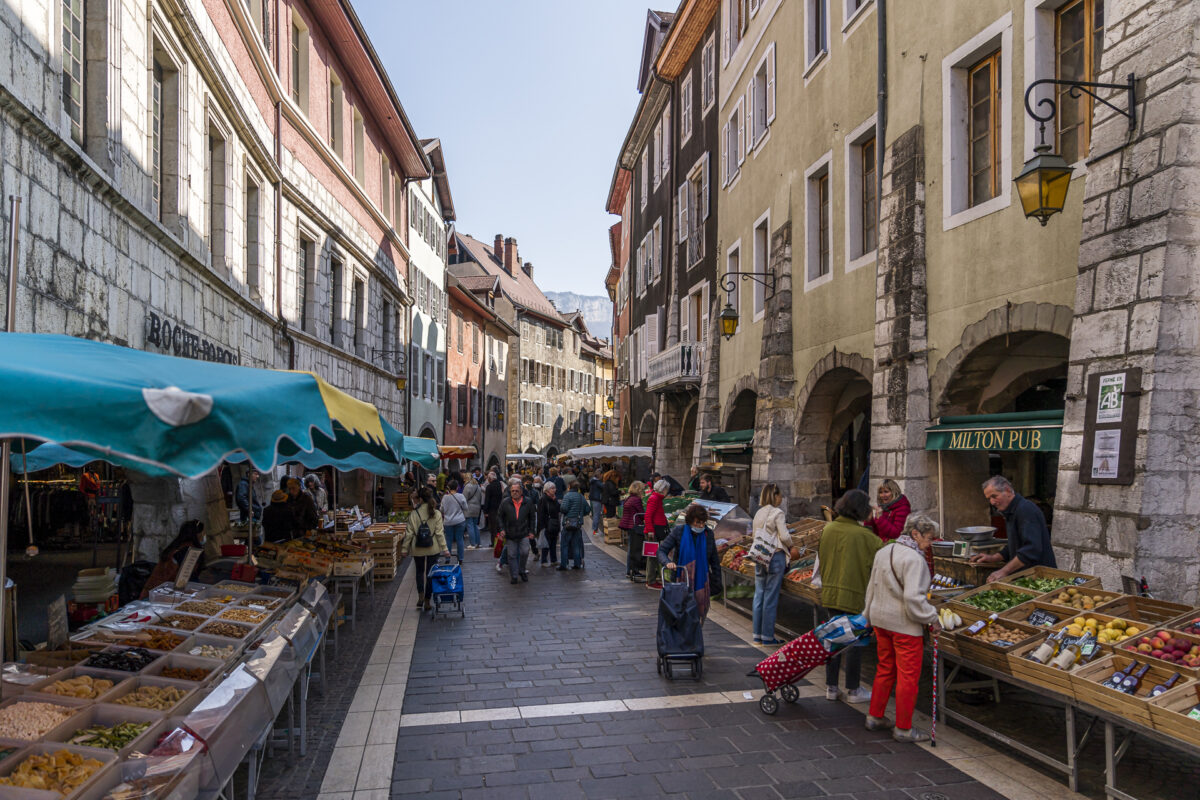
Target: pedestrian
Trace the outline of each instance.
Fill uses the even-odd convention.
[[[432,585],[427,579],[429,570],[438,555],[448,556],[449,552],[445,538],[444,521],[435,501],[432,487],[426,486],[417,490],[417,502],[407,521],[405,537],[401,545],[401,558],[412,553],[418,597],[417,606],[429,611]]]
[[[783,498],[782,492],[776,484],[768,483],[762,488],[759,500],[760,506],[753,519],[752,528],[755,542],[763,542],[773,550],[769,565],[755,564],[755,586],[752,611],[754,643],[770,646],[781,644],[775,637],[775,624],[779,598],[792,544],[791,536],[787,528],[785,514],[781,506]]]
[[[496,515],[504,498],[504,489],[498,471],[493,470],[488,473],[488,480],[484,490],[483,510],[485,517],[485,527],[489,536],[489,546],[494,546],[497,533],[500,529]]]
[[[509,486],[509,495],[500,505],[497,515],[498,533],[505,538],[505,552],[508,557],[508,565],[512,584],[518,583],[518,578],[522,581],[529,581],[526,566],[536,529],[536,512],[533,503],[525,497],[522,482],[514,477]]]
[[[435,480],[437,493],[440,494],[444,492],[449,476],[444,464],[437,474]]]
[[[897,482],[891,479],[883,479],[877,490],[878,505],[872,507],[872,515],[864,524],[878,535],[883,542],[894,540],[900,536],[905,527],[905,522],[911,512],[910,502],[903,494]]]
[[[561,471],[556,468],[550,468],[550,481],[556,485],[557,491],[557,496],[561,498],[565,495],[566,489],[566,485],[565,478],[566,468]]]
[[[652,486],[652,490],[646,502],[644,529],[646,539],[650,541],[657,541],[661,542],[668,532],[668,524],[663,505],[663,501],[669,490],[669,484],[661,479]]]
[[[707,527],[708,511],[702,506],[693,502],[686,510],[684,523],[671,530],[661,542],[658,552],[658,561],[668,569],[676,570],[676,580],[680,579],[680,573],[686,573],[688,583],[692,585],[702,622],[706,619],[712,597],[718,596],[722,592],[720,562],[713,531]]]
[[[483,491],[475,474],[471,474],[467,479],[461,494],[466,501],[466,523],[468,536],[470,543],[466,549],[473,550],[478,549],[480,545],[479,519],[481,512],[483,496]]]
[[[299,479],[292,477],[287,480],[288,506],[293,516],[293,538],[300,538],[317,529],[320,521],[312,497],[301,490],[301,483]]]
[[[286,492],[281,490],[276,490],[271,496],[271,503],[263,510],[262,519],[263,537],[265,542],[279,542],[286,541],[292,538],[294,521],[291,511],[288,506],[288,496]]]
[[[620,502],[620,493],[618,485],[619,475],[615,470],[610,469],[603,475],[603,490],[602,494],[603,512],[605,517],[612,518],[616,516],[618,506]]]
[[[328,495],[321,482],[318,476],[310,473],[304,477],[304,485],[305,489],[312,498],[318,514],[323,514],[329,510],[328,501]]]
[[[699,480],[700,494],[700,499],[717,502],[727,503],[731,502],[730,498],[725,489],[717,484],[711,474],[706,473],[701,475]]]
[[[818,548],[818,558],[822,597],[821,617],[823,622],[837,614],[861,614],[875,554],[883,546],[881,540],[862,524],[871,515],[868,494],[852,488],[835,503],[836,518],[824,527]],[[841,664],[844,657],[846,668],[846,699],[853,704],[870,701],[871,691],[861,687],[861,647],[849,646],[826,661],[826,700],[835,701],[842,697],[838,687]]]
[[[257,494],[257,483],[260,474],[257,469],[251,468],[240,479],[235,489],[235,503],[240,513],[240,520],[243,524],[250,520],[257,522],[261,519],[263,512],[263,505]]]
[[[540,557],[540,567],[546,567],[552,563],[551,558],[558,553],[558,542],[560,530],[560,505],[557,499],[557,484],[552,481],[545,484],[544,490],[538,502],[537,523],[539,527],[539,537],[544,536],[545,540],[545,547],[539,545]]]
[[[922,666],[925,626],[930,625],[935,635],[940,632],[936,609],[928,602],[927,593],[931,578],[924,554],[939,537],[939,525],[925,515],[909,516],[902,534],[875,555],[864,604],[864,614],[874,628],[877,639],[878,663],[865,725],[868,731],[893,729],[893,722],[884,717],[893,688],[896,694],[896,703],[893,739],[900,742],[920,742],[930,739],[928,734],[913,727],[912,721]]]
[[[1050,541],[1050,535],[1043,512],[1031,501],[1016,493],[1011,483],[1004,476],[996,475],[988,479],[983,485],[984,497],[1005,518],[1007,541],[1000,553],[980,554],[971,557],[970,563],[1003,563],[1002,567],[991,573],[986,579],[989,583],[1003,578],[1012,573],[1038,565],[1056,568],[1056,560]]]
[[[644,513],[643,495],[646,489],[645,484],[640,481],[634,481],[629,488],[629,495],[623,504],[620,522],[618,527],[624,532],[628,544],[626,570],[626,576],[632,581],[644,580],[645,576],[637,569],[643,556],[643,545],[645,538],[643,527],[637,525],[635,519],[637,515]]]
[[[571,475],[566,478],[567,491],[561,502],[560,515],[562,528],[561,539],[561,553],[557,571],[566,570],[568,560],[573,561],[571,569],[578,570],[584,568],[584,553],[583,532],[584,522],[588,509],[588,503],[580,491],[580,483]]]
[[[441,500],[440,506],[448,548],[454,548],[459,561],[463,561],[465,540],[467,508],[467,502],[459,491],[459,485],[457,479],[449,478],[446,484],[446,491]]]
[[[604,485],[598,473],[592,473],[587,480],[588,490],[588,498],[591,507],[592,525],[592,532],[595,536],[601,532],[603,509]]]
[[[689,474],[688,491],[699,491],[700,487],[699,483],[700,477],[699,468],[696,466],[691,466]]]

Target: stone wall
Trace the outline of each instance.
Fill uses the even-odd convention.
[[[776,280],[773,293],[768,289],[763,326],[757,387],[756,421],[750,475],[751,484],[750,495],[754,499],[764,483],[776,483],[781,487],[788,486],[794,475],[792,460],[789,456],[793,453],[797,410],[795,392],[792,315],[792,221],[786,219],[771,235],[769,263]]]
[[[1115,3],[1106,8],[1105,48],[1099,81],[1121,82],[1129,72],[1137,73],[1137,130],[1129,132],[1126,118],[1097,103],[1087,180],[1065,420],[1056,503],[1054,541],[1061,565],[1103,576],[1107,589],[1119,585],[1119,575],[1145,576],[1156,596],[1195,603],[1200,576],[1200,405],[1200,276],[1196,266],[1200,252],[1200,125],[1195,114],[1200,95],[1194,32],[1200,22],[1200,3],[1179,1],[1152,3]],[[1083,441],[1085,393],[1089,375],[1136,366],[1143,370],[1134,483],[1130,486],[1080,485],[1078,477]],[[1113,93],[1112,102],[1126,109],[1126,95]]]

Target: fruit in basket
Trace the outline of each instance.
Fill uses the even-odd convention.
[[[1090,595],[1082,592],[1077,587],[1071,587],[1060,592],[1050,601],[1057,605],[1069,607],[1084,611],[1089,611],[1105,602],[1104,596],[1099,594]]]

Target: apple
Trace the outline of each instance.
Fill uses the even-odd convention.
[[[1143,643],[1136,646],[1131,645],[1126,647],[1127,650],[1135,651],[1139,651],[1145,653],[1150,653],[1153,649],[1151,645],[1147,643]]]
[[[1157,648],[1151,651],[1151,655],[1156,658],[1164,658],[1164,651]]]

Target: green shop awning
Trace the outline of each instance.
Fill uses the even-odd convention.
[[[742,430],[711,434],[705,442],[704,447],[716,452],[729,452],[748,451],[752,448],[754,433],[753,429]]]
[[[1060,449],[1063,415],[1063,410],[1042,411],[941,417],[938,424],[926,429],[926,450],[992,451],[1022,451],[1055,452]]]

